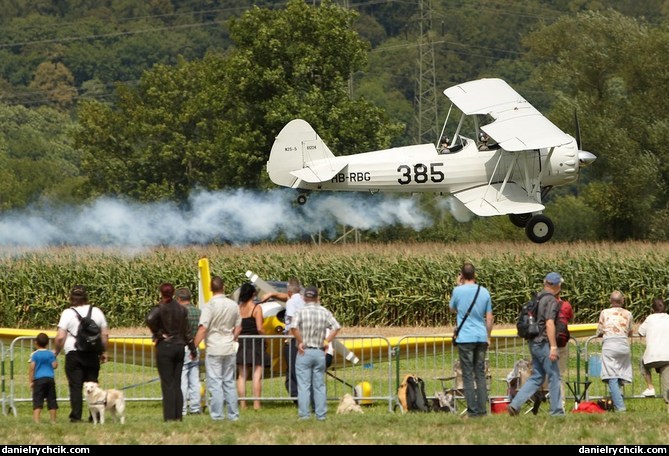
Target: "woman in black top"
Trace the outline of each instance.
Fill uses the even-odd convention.
[[[240,338],[240,344],[237,354],[237,368],[238,372],[237,385],[239,398],[244,398],[246,394],[246,383],[250,369],[252,373],[253,397],[260,397],[262,392],[262,376],[266,357],[263,340],[256,337]],[[240,335],[254,336],[265,335],[262,307],[255,302],[256,290],[253,284],[247,282],[242,285],[239,296],[239,308],[242,319],[242,329]],[[260,410],[260,400],[256,399],[254,403],[254,410]],[[241,409],[246,409],[246,402],[241,399],[240,404]]]
[[[195,350],[188,321],[187,309],[181,305],[173,298],[175,289],[171,283],[163,283],[160,287],[161,300],[157,306],[152,309],[146,319],[147,325],[151,331],[153,340],[156,347],[156,361],[161,384],[164,421],[174,420],[182,421],[183,398],[181,388],[181,375],[183,367],[185,346],[189,345],[190,352],[194,356]]]

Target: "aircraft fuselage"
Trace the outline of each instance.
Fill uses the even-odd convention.
[[[327,161],[331,169],[340,169],[331,179],[319,182],[311,183],[298,179],[293,184],[293,188],[312,190],[388,192],[423,192],[452,193],[490,183],[502,182],[508,169],[513,167],[509,179],[525,187],[526,183],[521,181],[522,176],[527,174],[521,172],[522,167],[527,167],[538,174],[541,165],[538,151],[507,152],[500,149],[492,150],[479,150],[473,140],[467,140],[467,144],[461,150],[451,153],[440,153],[431,143],[317,160],[320,162]],[[556,149],[553,153],[543,180],[543,185],[562,185],[575,179],[578,168],[575,148],[570,149],[568,145]],[[541,162],[546,156],[549,150],[543,149],[541,153]],[[315,163],[306,162],[305,168]]]

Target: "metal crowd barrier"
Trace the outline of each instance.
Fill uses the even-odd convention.
[[[585,363],[584,378],[590,382],[587,396],[587,400],[594,400],[609,396],[608,384],[601,380],[601,351],[603,339],[601,337],[591,336],[583,342],[583,350]],[[629,338],[632,360],[633,381],[629,384],[625,384],[621,389],[624,399],[631,399],[644,398],[641,392],[646,389],[646,384],[641,371],[641,362],[645,348],[645,344],[642,337],[637,334]],[[656,386],[659,386],[659,376],[653,369],[652,376]],[[657,387],[655,391],[660,391],[661,388]]]
[[[427,395],[432,398],[445,389],[444,380],[455,376],[454,367],[458,356],[457,349],[451,342],[451,334],[441,335],[410,335],[402,337],[392,345],[388,338],[373,335],[357,336],[340,336],[336,338],[357,354],[359,361],[355,364],[340,353],[335,353],[331,367],[326,372],[326,384],[329,402],[337,402],[346,393],[352,393],[361,404],[387,403],[388,411],[393,411],[397,403],[397,389],[404,375],[411,373],[419,376],[424,380]],[[101,366],[99,378],[102,388],[122,389],[128,401],[161,401],[162,397],[153,344],[148,336],[110,337],[109,361]],[[572,338],[567,348],[567,368],[562,373],[563,381],[572,385],[566,389],[566,400],[590,400],[608,396],[608,388],[596,374],[597,354],[601,353],[601,338],[590,337],[580,342]],[[29,355],[34,349],[33,337],[19,337],[11,341],[8,351],[0,340],[0,364],[2,413],[7,415],[9,411],[17,415],[17,404],[32,401],[28,380]],[[251,368],[247,374],[246,397],[239,399],[281,402],[293,402],[286,388],[286,375],[290,360],[286,358],[285,348],[290,336],[273,335],[269,336],[240,336],[240,347],[248,343],[263,343],[266,357],[263,361],[262,394],[258,397],[253,396]],[[519,359],[531,359],[527,342],[515,336],[497,336],[492,338],[488,353],[488,389],[491,398],[505,398],[509,395],[507,378]],[[645,347],[639,337],[633,337],[632,344],[634,382],[623,389],[625,398],[642,397],[639,392],[646,388],[638,365]],[[65,374],[65,357],[59,356],[59,366],[56,370],[57,399],[62,402],[69,401],[68,383]],[[200,380],[205,385],[204,353],[200,355]],[[7,394],[5,368],[9,359],[9,386]]]
[[[391,410],[395,393],[392,381],[390,357],[390,345],[387,339],[378,336],[354,337],[341,336],[337,339],[342,342],[353,338],[354,348],[359,351],[359,362],[355,364],[336,352],[332,366],[327,370],[326,383],[329,401],[338,401],[346,393],[364,395],[365,403],[372,403],[376,401],[387,401]],[[100,367],[99,382],[104,389],[123,389],[127,401],[162,401],[159,377],[155,361],[155,350],[149,336],[111,337],[108,349],[109,361]],[[3,379],[3,414],[7,415],[9,409],[16,417],[18,404],[33,401],[28,380],[29,358],[34,348],[34,337],[18,337],[12,341],[8,351],[0,344]],[[251,371],[247,375],[246,400],[278,401],[291,402],[295,400],[286,390],[286,374],[288,362],[284,352],[286,341],[292,337],[275,336],[240,336],[240,347],[248,343],[264,343],[267,360],[264,364],[262,394],[259,398],[252,395]],[[69,390],[65,370],[65,356],[59,356],[55,377],[58,402],[69,402]],[[9,395],[4,394],[4,365],[9,358]],[[200,353],[200,380],[205,387],[205,353]],[[53,339],[48,348],[53,350]]]

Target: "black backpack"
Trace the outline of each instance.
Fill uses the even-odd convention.
[[[398,399],[403,413],[404,412],[412,412],[416,411],[429,412],[431,408],[428,403],[425,391],[424,381],[418,376],[411,374],[407,374],[404,378],[398,390]]]
[[[538,307],[540,299],[550,293],[537,293],[539,294],[534,294],[531,300],[527,302],[522,306],[517,319],[517,335],[527,340],[531,340],[539,335],[539,326],[537,321]]]
[[[84,352],[91,352],[99,354],[103,352],[103,346],[101,333],[101,329],[98,325],[92,318],[93,305],[90,305],[86,316],[82,317],[74,307],[71,307],[80,321],[77,333],[75,336],[75,347],[77,351]]]

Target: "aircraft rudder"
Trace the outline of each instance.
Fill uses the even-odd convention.
[[[292,187],[297,179],[291,172],[304,168],[305,163],[319,159],[335,157],[308,122],[302,119],[294,119],[284,126],[274,141],[267,164],[267,169],[270,179],[277,185]]]

